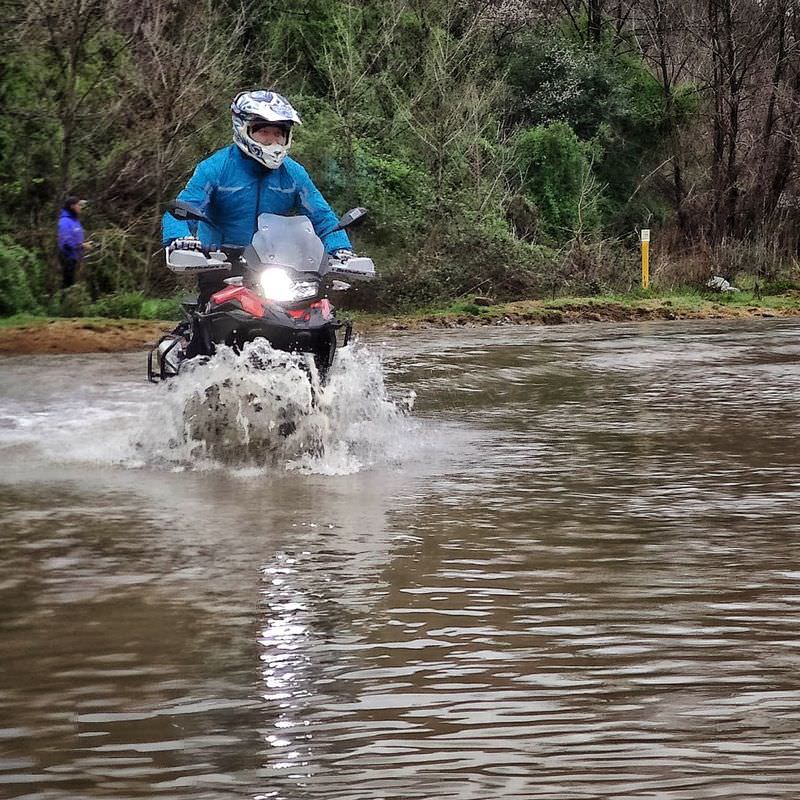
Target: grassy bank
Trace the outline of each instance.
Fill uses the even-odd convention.
[[[445,307],[423,309],[406,315],[354,315],[365,327],[411,328],[503,324],[537,324],[548,325],[587,322],[625,322],[645,320],[712,319],[787,316],[800,315],[800,290],[793,289],[777,294],[766,295],[743,291],[723,295],[691,291],[677,292],[640,291],[627,294],[613,294],[590,297],[560,297],[547,300],[527,300],[495,305],[482,297],[462,300]]]
[[[598,322],[627,322],[653,320],[760,318],[769,317],[800,316],[800,290],[791,289],[781,293],[766,295],[743,291],[722,295],[690,291],[680,292],[640,292],[590,297],[563,297],[546,300],[528,300],[495,305],[487,298],[473,297],[443,307],[422,309],[408,314],[382,314],[348,313],[358,330],[363,332],[512,324],[547,325]],[[174,325],[174,321],[99,317],[61,318],[27,315],[0,318],[0,354],[118,352],[142,349]]]

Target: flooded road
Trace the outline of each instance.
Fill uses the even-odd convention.
[[[307,458],[281,451],[268,463],[209,465],[188,449],[173,415],[176,392],[142,383],[142,355],[15,358],[0,362],[0,797],[64,800],[76,798],[415,800],[790,798],[800,797],[800,419],[800,323],[770,322],[520,328],[396,334],[355,357],[316,433],[325,451]]]

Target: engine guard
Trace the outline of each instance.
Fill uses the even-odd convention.
[[[262,318],[256,319],[242,312],[227,311],[203,315],[195,315],[190,323],[184,323],[173,331],[161,337],[148,353],[147,362],[147,377],[149,382],[156,383],[176,376],[183,359],[213,355],[216,343],[222,342],[237,349],[258,338],[264,338],[276,349],[288,352],[303,352],[312,354],[320,370],[327,371],[333,362],[336,349],[347,346],[352,338],[352,324],[350,320],[327,319],[322,325],[311,327],[300,324],[291,327]],[[191,342],[188,343],[191,323]]]
[[[147,360],[147,377],[149,382],[156,383],[178,375],[178,366],[184,355],[179,352],[182,348],[186,341],[185,337],[176,332],[172,332],[161,337],[155,345],[149,350]]]

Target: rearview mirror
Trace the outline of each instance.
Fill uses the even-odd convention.
[[[342,230],[362,222],[367,217],[367,209],[360,207],[356,207],[345,213],[339,220],[338,227],[334,230]]]
[[[179,200],[174,200],[167,204],[167,210],[172,216],[181,221],[190,220],[200,221],[209,224],[213,224],[209,218],[196,206],[187,202]]]

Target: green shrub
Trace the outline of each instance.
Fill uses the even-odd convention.
[[[405,311],[436,306],[477,293],[490,296],[500,301],[526,298],[543,295],[548,284],[546,276],[557,267],[557,254],[547,248],[518,241],[506,232],[458,221],[428,241],[422,249],[411,255],[374,251],[369,254],[374,258],[379,278],[369,283],[354,283],[354,289],[336,301],[338,305],[370,311]]]
[[[113,318],[140,318],[145,297],[141,292],[126,292],[104,296],[88,308],[88,315]]]
[[[140,292],[123,292],[107,295],[93,303],[89,300],[87,291],[84,287],[80,296],[82,301],[72,300],[69,305],[71,310],[83,309],[69,315],[81,315],[111,318],[148,319],[178,319],[180,315],[180,306],[178,300],[174,298],[147,298]]]
[[[87,315],[91,306],[91,299],[87,288],[85,284],[81,282],[70,287],[63,292],[58,312],[60,316],[69,317],[78,317]]]
[[[774,280],[776,281],[766,282],[761,288],[761,292],[766,295],[777,295],[789,292],[795,292],[800,290],[800,281],[786,280]]]
[[[36,297],[42,290],[43,276],[46,271],[34,252],[19,245],[10,237],[0,235],[0,315],[9,315],[20,312],[34,313],[40,310]]]
[[[482,312],[482,308],[473,302],[461,301],[463,302],[457,302],[451,305],[447,310],[453,313],[474,316],[480,316]]]
[[[603,189],[599,210],[605,232],[621,235],[650,215],[651,220],[667,217],[673,207],[655,181],[642,183],[642,177],[658,166],[670,153],[669,139],[672,133],[698,116],[702,105],[702,89],[693,83],[674,83],[666,96],[664,88],[634,47],[622,46],[624,33],[605,28],[602,41],[589,48],[577,35],[572,24],[545,29],[534,26],[514,37],[500,58],[507,68],[507,80],[513,102],[509,103],[510,122],[516,127],[545,126],[558,121],[568,125],[593,153],[592,172]]]
[[[587,146],[582,143],[567,123],[555,122],[550,124],[530,128],[517,137],[513,147],[517,164],[523,176],[523,187],[530,201],[535,205],[541,230],[553,239],[562,241],[571,238],[573,234],[596,229],[599,225],[598,203],[599,191],[593,179]]]
[[[179,301],[175,298],[148,298],[143,301],[140,312],[141,319],[156,320],[178,320],[181,316],[181,310]]]

